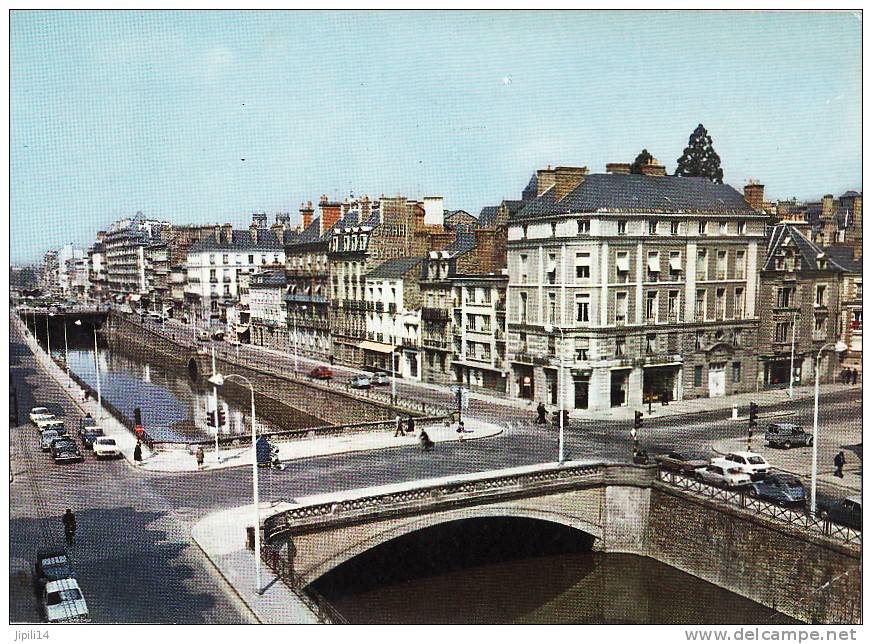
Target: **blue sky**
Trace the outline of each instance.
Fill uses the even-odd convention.
[[[297,212],[300,202],[328,194],[444,195],[446,207],[477,211],[504,198],[516,198],[533,171],[546,165],[585,165],[599,173],[609,161],[631,161],[644,146],[672,171],[692,130],[702,121],[713,138],[728,182],[739,189],[749,177],[765,183],[767,198],[809,198],[861,188],[861,21],[852,13],[639,12],[38,12],[14,11],[11,16],[11,260],[15,262],[38,260],[44,251],[70,241],[84,246],[115,219],[142,210],[146,215],[181,223],[247,222],[253,210]]]

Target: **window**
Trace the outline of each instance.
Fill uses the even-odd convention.
[[[615,320],[617,324],[623,324],[628,323],[628,293],[624,291],[616,293],[615,308]]]
[[[680,229],[680,222],[676,221],[671,221],[670,224],[670,234],[674,236],[679,235]]]
[[[657,291],[648,291],[646,294],[645,313],[646,321],[651,322],[657,322],[657,307],[658,295]]]
[[[551,232],[551,236],[556,238],[557,234],[557,226],[556,222],[551,222],[550,224]]]
[[[790,328],[790,321],[778,321],[775,326],[775,342],[787,342],[788,340]]]
[[[737,225],[737,234],[741,236],[746,234],[746,222],[738,222]]]
[[[825,307],[827,303],[826,292],[827,288],[826,285],[816,285],[815,296],[815,307]]]
[[[617,227],[618,235],[627,235],[627,220],[617,220]]]
[[[706,235],[707,223],[708,222],[703,221],[699,221],[698,226],[698,234],[702,236]]]
[[[576,253],[576,277],[578,281],[590,279],[590,268],[591,254],[588,252],[583,252],[579,253]]]
[[[727,255],[726,251],[717,251],[717,279],[722,280],[727,279]]]
[[[738,347],[743,345],[744,335],[744,331],[741,329],[736,329],[733,334],[733,344]]]
[[[744,288],[740,287],[735,289],[734,294],[734,319],[742,319],[745,315],[745,305]]]
[[[658,222],[657,220],[649,220],[648,225],[648,231],[649,235],[655,235],[657,234]]]
[[[726,305],[725,288],[717,288],[716,291],[716,319],[722,320],[726,318]]]
[[[576,318],[576,322],[589,322],[590,318],[590,296],[586,294],[576,294],[576,309],[577,313]]]
[[[520,278],[521,283],[526,283],[528,280],[528,257],[526,254],[522,254],[519,256]]]
[[[732,362],[732,382],[737,383],[741,382],[741,362]]]
[[[737,250],[735,258],[735,275],[736,279],[744,279],[746,275],[746,254],[744,250]]]
[[[722,221],[720,222],[719,223],[719,235],[723,236],[727,235],[727,223],[726,221]]]
[[[577,220],[577,233],[580,235],[586,235],[590,234],[590,220]]]
[[[211,264],[215,264],[216,262],[215,254],[209,254],[209,263]]]
[[[693,383],[695,387],[702,387],[703,366],[695,366],[694,369]]]
[[[550,335],[547,340],[548,344],[548,355],[556,355],[556,339],[554,335]]]
[[[671,251],[669,257],[669,268],[670,278],[672,281],[676,281],[680,279],[682,270],[681,257],[680,251]]]
[[[228,264],[229,262],[229,258],[228,254],[223,254],[222,258],[223,264]]]
[[[589,359],[589,339],[585,338],[577,338],[575,342],[575,359],[578,361],[585,361]]]
[[[629,251],[618,251],[616,254],[616,269],[617,281],[621,283],[625,283],[629,281],[629,272],[630,268],[629,261]]]
[[[519,299],[519,317],[520,323],[525,324],[527,321],[527,293],[521,292]]]
[[[555,324],[556,318],[556,293],[548,293],[548,299],[547,320],[548,324]]]
[[[522,238],[527,238],[528,234],[528,225],[526,224],[525,223],[522,227]]]
[[[654,282],[659,281],[660,269],[660,259],[659,252],[656,251],[648,253],[648,260],[647,264],[648,276],[648,281]]]
[[[795,289],[792,287],[778,287],[776,293],[776,307],[781,308],[789,308],[793,306],[793,297]]]
[[[707,250],[703,249],[699,249],[697,255],[697,259],[696,276],[697,280],[708,280],[708,259]]]
[[[649,355],[657,353],[657,347],[656,334],[646,334],[645,339],[645,353]]]
[[[706,319],[707,310],[706,301],[706,289],[697,289],[696,293],[695,312],[696,321],[702,321]]]
[[[546,271],[546,283],[551,284],[556,284],[556,254],[549,254],[547,258]]]
[[[615,357],[624,357],[626,354],[626,336],[616,336],[615,343]]]
[[[679,304],[680,292],[677,290],[670,290],[668,293],[668,319],[670,322],[674,322],[678,320],[679,312]]]
[[[827,318],[824,314],[824,316],[816,316],[815,321],[813,339],[816,340],[821,340],[825,339],[826,335]]]
[[[704,342],[704,337],[705,335],[703,330],[697,330],[695,334],[695,350],[699,351],[703,350]]]

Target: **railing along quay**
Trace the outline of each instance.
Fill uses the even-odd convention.
[[[662,482],[699,496],[719,501],[726,504],[750,510],[756,513],[844,543],[861,545],[862,533],[855,529],[818,518],[803,510],[794,509],[765,501],[750,496],[740,489],[732,490],[713,486],[692,477],[660,469],[658,473],[658,480]]]

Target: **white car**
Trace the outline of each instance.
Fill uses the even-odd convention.
[[[100,436],[93,442],[93,450],[96,458],[115,458],[121,455],[119,448],[114,438],[104,436]]]
[[[61,622],[89,622],[89,614],[87,605],[77,581],[71,577],[55,581],[51,581],[46,584],[42,595],[43,610],[47,621],[52,623]]]
[[[29,419],[30,421],[39,428],[47,421],[55,419],[55,417],[46,407],[36,407],[30,410]]]
[[[723,459],[716,459],[721,462],[712,461],[708,466],[696,470],[696,476],[702,481],[716,486],[732,488],[744,486],[751,484],[751,477],[746,473],[742,472],[737,468],[724,464]]]
[[[761,480],[766,476],[769,470],[770,466],[766,460],[758,454],[753,452],[744,451],[729,453],[721,459],[715,459],[711,462],[718,460],[725,461],[728,466],[737,468],[741,471],[747,474],[754,480]]]

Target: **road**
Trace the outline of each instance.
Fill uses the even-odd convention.
[[[189,536],[190,527],[208,512],[250,503],[251,473],[247,467],[182,474],[160,474],[136,470],[123,461],[98,463],[89,458],[83,464],[56,466],[36,446],[37,431],[31,424],[19,424],[11,429],[14,481],[11,485],[11,621],[21,622],[39,621],[35,599],[29,589],[28,572],[37,546],[62,540],[60,517],[65,507],[74,508],[80,530],[72,554],[95,622],[104,623],[236,623],[249,621],[253,618],[218,577]],[[506,431],[496,439],[443,443],[427,454],[416,448],[340,454],[294,461],[282,472],[269,470],[261,476],[261,500],[287,500],[306,495],[557,460],[557,431],[552,425],[532,425],[529,412],[473,400],[468,413],[502,424]],[[714,441],[743,436],[747,426],[727,419],[727,413],[645,420],[640,442],[651,454],[674,448],[706,454]],[[79,416],[77,409],[56,384],[41,372],[13,326],[10,339],[11,379],[18,392],[22,423],[30,407],[48,403],[61,405],[68,418]],[[566,458],[629,461],[631,448],[627,422],[573,421],[566,430]],[[860,437],[859,392],[854,390],[828,396],[821,430],[854,426]],[[811,400],[794,403],[794,420],[811,425]],[[838,495],[839,490],[821,485],[821,495]]]

